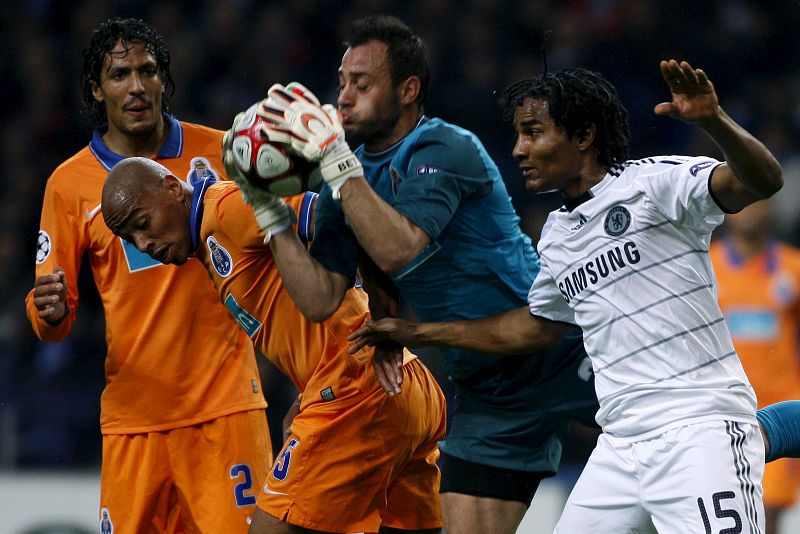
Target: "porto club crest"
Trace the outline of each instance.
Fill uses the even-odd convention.
[[[216,272],[222,277],[227,277],[232,271],[233,265],[233,261],[229,252],[219,244],[217,240],[213,236],[209,236],[206,242],[209,252],[212,264]]]

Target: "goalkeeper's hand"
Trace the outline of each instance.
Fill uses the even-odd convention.
[[[265,244],[270,240],[272,236],[284,231],[291,227],[296,220],[296,215],[293,209],[277,196],[253,185],[248,177],[236,164],[232,148],[233,130],[228,130],[223,140],[223,163],[227,176],[238,185],[244,201],[253,208],[258,225],[265,234]]]
[[[334,199],[339,199],[341,186],[350,178],[363,175],[362,165],[346,143],[344,131],[337,110],[332,105],[322,105],[313,93],[297,82],[293,82],[285,87],[279,84],[273,85],[268,92],[268,99],[260,103],[258,112],[273,124],[269,131],[270,139],[289,145],[293,151],[309,161],[318,162],[323,179],[331,187]]]

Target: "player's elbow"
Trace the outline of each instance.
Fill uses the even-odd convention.
[[[428,241],[408,246],[392,246],[383,251],[378,258],[373,258],[377,266],[384,272],[388,274],[398,273],[404,269],[416,259],[423,251]]]
[[[784,184],[784,180],[782,168],[776,159],[770,157],[770,160],[763,165],[760,170],[761,174],[760,179],[756,182],[755,187],[751,184],[750,189],[751,193],[760,200],[769,198],[781,190]]]
[[[431,242],[430,238],[422,229],[407,221],[407,228],[393,239],[388,237],[384,241],[384,245],[377,250],[373,258],[376,264],[383,272],[391,274],[400,272],[426,251]]]
[[[376,261],[376,263],[381,270],[386,273],[397,273],[407,266],[415,258],[399,254],[390,254]]]
[[[770,165],[768,172],[768,179],[766,182],[766,196],[763,198],[768,198],[781,190],[784,184],[784,180],[782,168],[778,162],[774,161],[773,165]]]
[[[339,306],[332,306],[322,303],[304,307],[301,311],[306,318],[313,322],[321,323],[328,319],[336,310]]]
[[[332,316],[340,306],[343,296],[339,297],[322,298],[321,294],[317,294],[315,298],[306,300],[302,305],[298,305],[303,315],[312,322],[324,322]]]

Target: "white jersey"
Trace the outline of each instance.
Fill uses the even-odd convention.
[[[595,420],[611,436],[641,439],[677,426],[705,420],[728,420],[755,423],[756,398],[733,346],[717,300],[717,287],[708,253],[711,231],[723,221],[724,214],[710,195],[708,183],[711,173],[721,162],[705,157],[664,156],[631,161],[612,169],[570,212],[564,207],[549,214],[538,247],[543,265],[528,294],[531,314],[581,326],[587,353],[591,358],[600,408]]]

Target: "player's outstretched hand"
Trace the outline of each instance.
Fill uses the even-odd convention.
[[[241,112],[234,121],[234,128],[228,131],[223,138],[223,163],[227,176],[238,185],[244,201],[252,207],[259,226],[265,234],[265,244],[273,237],[271,236],[290,228],[296,219],[295,211],[279,197],[253,185],[248,177],[237,164],[233,152],[233,134],[236,123],[240,118]]]
[[[34,303],[38,311],[38,316],[42,319],[53,325],[59,324],[66,317],[68,310],[66,302],[67,294],[67,285],[64,270],[60,267],[56,267],[55,271],[51,274],[47,275],[43,275],[36,278],[33,290]]]
[[[719,101],[713,85],[703,70],[694,68],[686,61],[679,62],[674,59],[660,61],[660,67],[661,73],[672,94],[672,101],[659,103],[655,106],[654,111],[657,115],[667,115],[691,123],[701,123],[705,120],[717,117],[719,113]]]
[[[319,100],[313,93],[298,82],[293,82],[285,86],[278,84],[273,85],[268,92],[268,98],[260,108],[259,113],[271,123],[270,139],[286,144],[297,154],[311,162],[319,162],[322,177],[331,188],[335,199],[339,198],[341,188],[348,179],[358,176],[363,176],[362,166],[345,141],[345,133],[338,113],[333,106],[320,104]]]
[[[418,323],[413,322],[398,318],[388,317],[374,321],[367,321],[362,327],[352,332],[348,338],[353,343],[349,349],[349,353],[353,354],[365,346],[374,346],[385,340],[391,340],[396,342],[403,346],[410,348],[418,346],[415,334]]]

